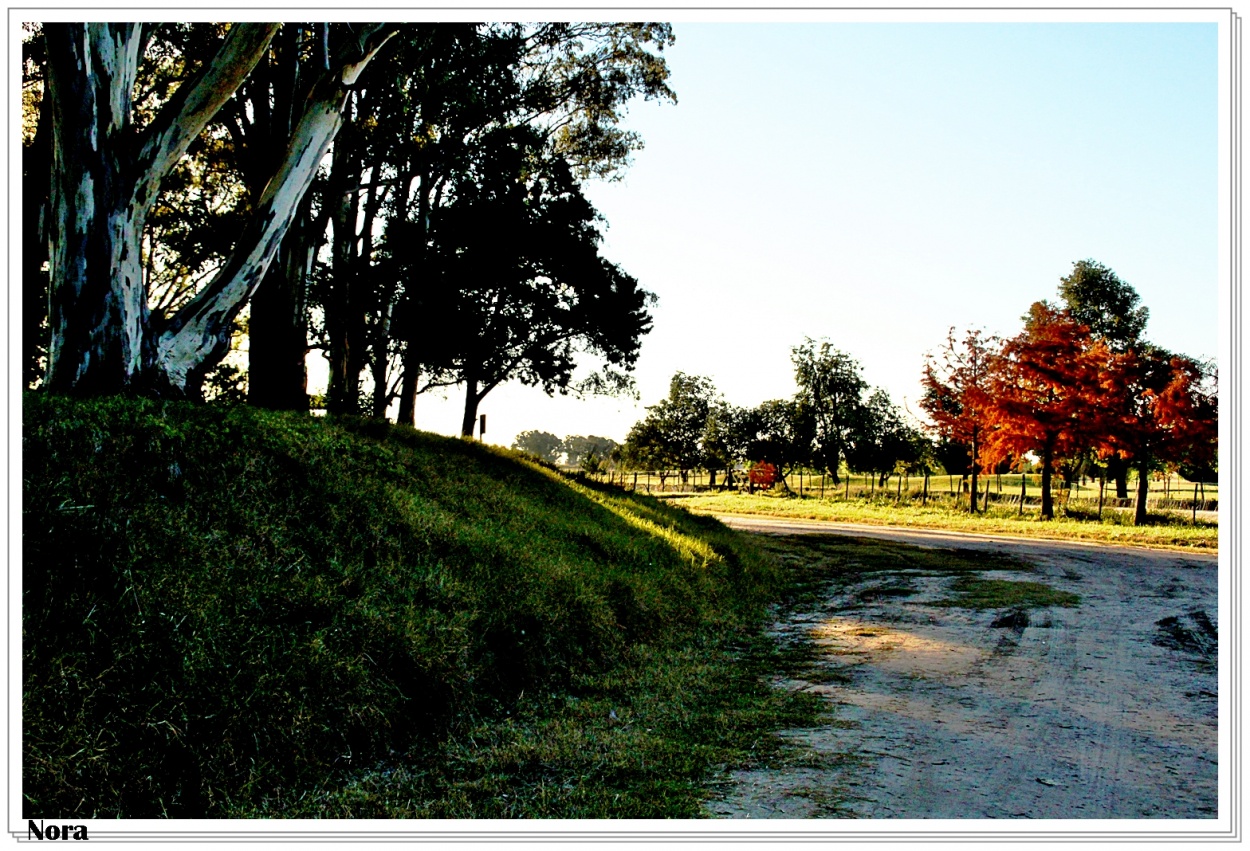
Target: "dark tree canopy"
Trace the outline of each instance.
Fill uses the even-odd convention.
[[[1059,294],[1073,320],[1087,327],[1095,338],[1103,340],[1114,350],[1122,351],[1136,344],[1142,337],[1149,315],[1148,309],[1140,303],[1140,297],[1133,287],[1120,279],[1110,268],[1091,259],[1074,262],[1072,273],[1060,280]]]
[[[455,382],[466,384],[466,415],[501,380],[521,380],[554,392],[627,392],[651,297],[631,276],[598,254],[600,219],[581,193],[582,179],[618,177],[643,141],[624,125],[627,103],[636,97],[674,101],[662,52],[674,39],[667,23],[544,23],[540,24],[60,24],[29,27],[24,46],[24,240],[26,304],[52,303],[50,316],[32,308],[24,319],[28,380],[44,368],[48,386],[80,392],[133,392],[194,397],[230,346],[244,307],[250,305],[248,401],[276,408],[307,408],[305,355],[319,347],[330,361],[329,411],[385,414],[394,400],[408,423],[418,391]],[[90,160],[89,129],[107,102],[114,124],[100,123],[99,163]],[[590,377],[572,380],[582,354],[590,357]],[[471,232],[474,217],[495,227]],[[51,285],[41,270],[50,260]]]
[[[792,350],[792,361],[795,367],[795,377],[802,403],[809,411],[814,423],[813,459],[834,478],[835,483],[839,481],[838,469],[853,444],[853,436],[862,418],[863,394],[868,387],[861,375],[861,366],[849,355],[836,349],[827,341],[818,342],[809,339]]]
[[[668,397],[647,408],[647,416],[632,427],[626,439],[624,454],[632,466],[658,469],[673,469],[687,471],[705,466],[704,438],[710,412],[720,397],[709,378],[677,372],[671,379]]]

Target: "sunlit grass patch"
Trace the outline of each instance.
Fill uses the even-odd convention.
[[[1045,539],[1086,541],[1099,543],[1179,549],[1214,550],[1218,548],[1218,524],[1201,520],[1194,525],[1180,515],[1152,515],[1152,522],[1144,526],[1131,526],[1131,514],[1107,511],[1101,519],[1083,512],[1067,516],[1061,511],[1055,519],[1044,521],[1038,518],[1036,508],[1020,513],[1017,508],[991,503],[988,513],[970,514],[966,506],[956,507],[948,500],[933,499],[926,505],[905,501],[898,503],[886,497],[870,500],[783,496],[775,494],[714,493],[693,495],[679,500],[690,511],[720,514],[764,515],[783,518],[933,529]]]

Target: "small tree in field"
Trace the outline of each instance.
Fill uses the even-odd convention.
[[[890,475],[899,470],[913,469],[920,459],[920,450],[915,430],[905,422],[899,409],[893,403],[884,389],[877,388],[862,405],[856,428],[846,458],[850,469],[879,476],[879,486],[884,486]]]
[[[746,419],[752,432],[746,447],[747,456],[753,461],[770,464],[774,470],[775,481],[788,491],[786,475],[797,467],[811,462],[817,423],[811,409],[800,396],[794,399],[768,400],[752,410]]]
[[[997,340],[986,336],[979,330],[969,330],[962,341],[956,341],[954,328],[950,328],[946,345],[938,358],[927,356],[922,381],[924,392],[919,404],[934,422],[934,430],[942,440],[967,447],[968,464],[960,467],[961,477],[968,469],[971,473],[970,511],[976,513],[977,476],[980,468],[985,429],[991,404],[992,366],[999,344]]]
[[[1087,414],[1104,408],[1102,377],[1107,361],[1107,347],[1101,343],[1092,343],[1087,328],[1073,320],[1067,312],[1037,301],[1026,315],[1024,331],[1004,344],[1001,356],[993,359],[982,462],[989,466],[1011,456],[1018,458],[1031,451],[1040,457],[1043,520],[1054,518],[1051,482],[1057,458],[1076,453],[1095,439],[1101,424]]]
[[[623,454],[633,467],[663,470],[679,469],[684,482],[689,470],[706,466],[703,443],[711,410],[720,400],[710,379],[678,372],[671,379],[668,397],[649,407],[646,417],[635,424],[627,436]]]

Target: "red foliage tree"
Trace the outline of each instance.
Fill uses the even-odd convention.
[[[1056,460],[1088,446],[1104,428],[1103,418],[1089,415],[1105,409],[1103,378],[1110,355],[1105,344],[1092,342],[1087,327],[1075,322],[1067,312],[1043,302],[1034,303],[1025,317],[1025,328],[1020,334],[1006,342],[992,366],[990,400],[982,461],[990,466],[1008,457],[1020,458],[1028,451],[1040,457],[1042,481],[1042,519],[1054,518],[1051,482]]]
[[[1104,455],[1115,455],[1127,461],[1138,472],[1138,487],[1135,510],[1135,525],[1142,525],[1146,520],[1146,501],[1150,471],[1174,465],[1185,465],[1196,468],[1213,467],[1216,458],[1218,419],[1214,374],[1192,359],[1150,345],[1115,356],[1104,378],[1105,429],[1098,444]]]
[[[971,477],[970,511],[976,512],[978,481],[985,428],[991,401],[990,391],[992,366],[1000,344],[996,338],[986,337],[981,330],[968,330],[962,342],[956,340],[955,331],[952,327],[939,359],[927,354],[922,381],[924,394],[919,404],[934,423],[933,429],[939,436],[967,447]]]

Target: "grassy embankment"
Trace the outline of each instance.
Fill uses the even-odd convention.
[[[710,518],[695,517],[653,499],[581,485],[516,454],[376,423],[331,422],[257,411],[109,399],[90,403],[29,394],[23,401],[23,817],[649,817],[698,815],[705,785],[720,768],[782,758],[773,730],[814,722],[820,710],[811,697],[773,692],[761,675],[786,661],[759,630],[765,604],[788,588],[776,564]]]
[[[1218,547],[1218,524],[1201,520],[1195,525],[1179,515],[1150,514],[1150,523],[1140,527],[1132,526],[1132,514],[1105,510],[1101,519],[1088,510],[1058,510],[1055,520],[1041,521],[1035,509],[1020,512],[1018,506],[990,504],[988,513],[969,514],[966,503],[958,504],[946,497],[931,498],[926,506],[914,501],[897,503],[890,494],[873,499],[801,498],[773,491],[753,495],[733,492],[684,495],[678,502],[693,512],[720,514],[759,514],[785,518],[951,530],[965,532],[1164,548],[1215,551]]]

